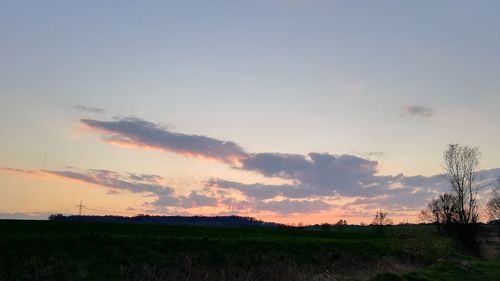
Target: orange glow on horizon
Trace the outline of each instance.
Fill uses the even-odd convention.
[[[154,211],[150,214],[163,215],[172,215],[176,214],[185,215],[206,215],[210,216],[234,214],[234,215],[254,217],[260,220],[281,223],[289,225],[296,225],[300,223],[307,224],[335,223],[340,219],[345,219],[348,223],[355,224],[364,223],[369,224],[372,220],[375,213],[378,209],[365,209],[366,214],[359,213],[352,215],[341,206],[325,211],[306,213],[282,215],[268,211],[253,211],[250,205],[245,209],[236,209],[222,202],[223,198],[217,198],[217,206],[198,206],[194,205],[188,208],[184,208],[179,206],[174,206],[166,207],[177,211],[159,212]],[[45,171],[41,170],[28,170],[0,167],[0,171],[24,176],[37,178],[45,180],[52,180],[77,183],[115,190],[115,188],[96,183],[89,182],[82,180],[66,177]],[[389,212],[389,216],[396,223],[407,221],[411,223],[417,223],[418,211],[409,210],[404,212]],[[348,202],[352,199],[335,198],[334,202],[342,201],[343,202]],[[110,211],[106,214],[116,214],[120,215],[124,211]],[[146,210],[138,210],[137,214],[142,213]],[[146,207],[147,201],[144,201],[142,207]],[[153,193],[152,197],[157,197]],[[123,190],[127,193],[131,193],[130,192]],[[130,215],[134,215],[132,211]],[[102,212],[97,214],[103,214]]]

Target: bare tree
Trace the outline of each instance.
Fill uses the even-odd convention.
[[[372,222],[372,225],[376,225],[380,226],[385,225],[390,225],[393,223],[391,219],[388,218],[388,213],[381,210],[380,210],[376,213],[375,217]]]
[[[437,199],[434,199],[429,202],[428,208],[432,213],[435,222],[442,224],[448,224],[459,221],[458,206],[458,202],[457,197],[452,195],[453,194],[445,193],[440,195]]]
[[[488,215],[490,221],[496,221],[500,220],[500,177],[497,181],[497,185],[496,186],[492,191],[492,197],[488,202],[486,207],[486,211]]]
[[[428,203],[427,208],[421,211],[420,218],[421,221],[433,223],[438,225],[441,232],[448,235],[453,226],[451,225],[459,221],[457,198],[453,195],[448,193],[444,193],[437,198],[432,200]]]
[[[450,144],[443,157],[444,159],[444,168],[448,180],[451,185],[455,198],[456,196],[457,204],[458,222],[462,224],[477,223],[479,215],[477,201],[476,199],[479,188],[478,182],[478,176],[480,157],[480,152],[478,147],[472,147],[455,144]]]

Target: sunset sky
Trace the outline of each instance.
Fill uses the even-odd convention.
[[[85,214],[240,215],[286,223],[332,223],[342,218],[351,223],[370,222],[377,209],[386,210],[394,220],[416,222],[418,213],[432,197],[451,189],[442,175],[442,155],[450,142],[480,147],[481,153],[482,201],[500,173],[500,1],[487,1],[101,1],[0,1],[0,218],[45,218],[51,213],[77,214],[76,204],[83,200]]]

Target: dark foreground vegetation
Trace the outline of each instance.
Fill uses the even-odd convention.
[[[43,221],[0,221],[0,280],[215,280],[263,280],[462,280],[500,280],[500,259],[496,257],[498,233],[497,225],[481,225],[484,236],[480,252],[474,252],[463,248],[457,240],[441,236],[434,225],[409,225],[374,227],[345,226],[314,230],[287,228],[231,228],[112,223]],[[484,251],[483,257],[477,254]]]

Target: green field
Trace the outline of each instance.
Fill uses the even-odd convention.
[[[500,280],[500,262],[498,258],[484,259],[464,254],[464,250],[454,240],[437,235],[433,226],[401,226],[387,227],[382,230],[370,227],[348,227],[330,230],[218,228],[178,226],[98,223],[37,221],[16,221],[2,220],[0,224],[0,280],[215,280],[407,280]]]

